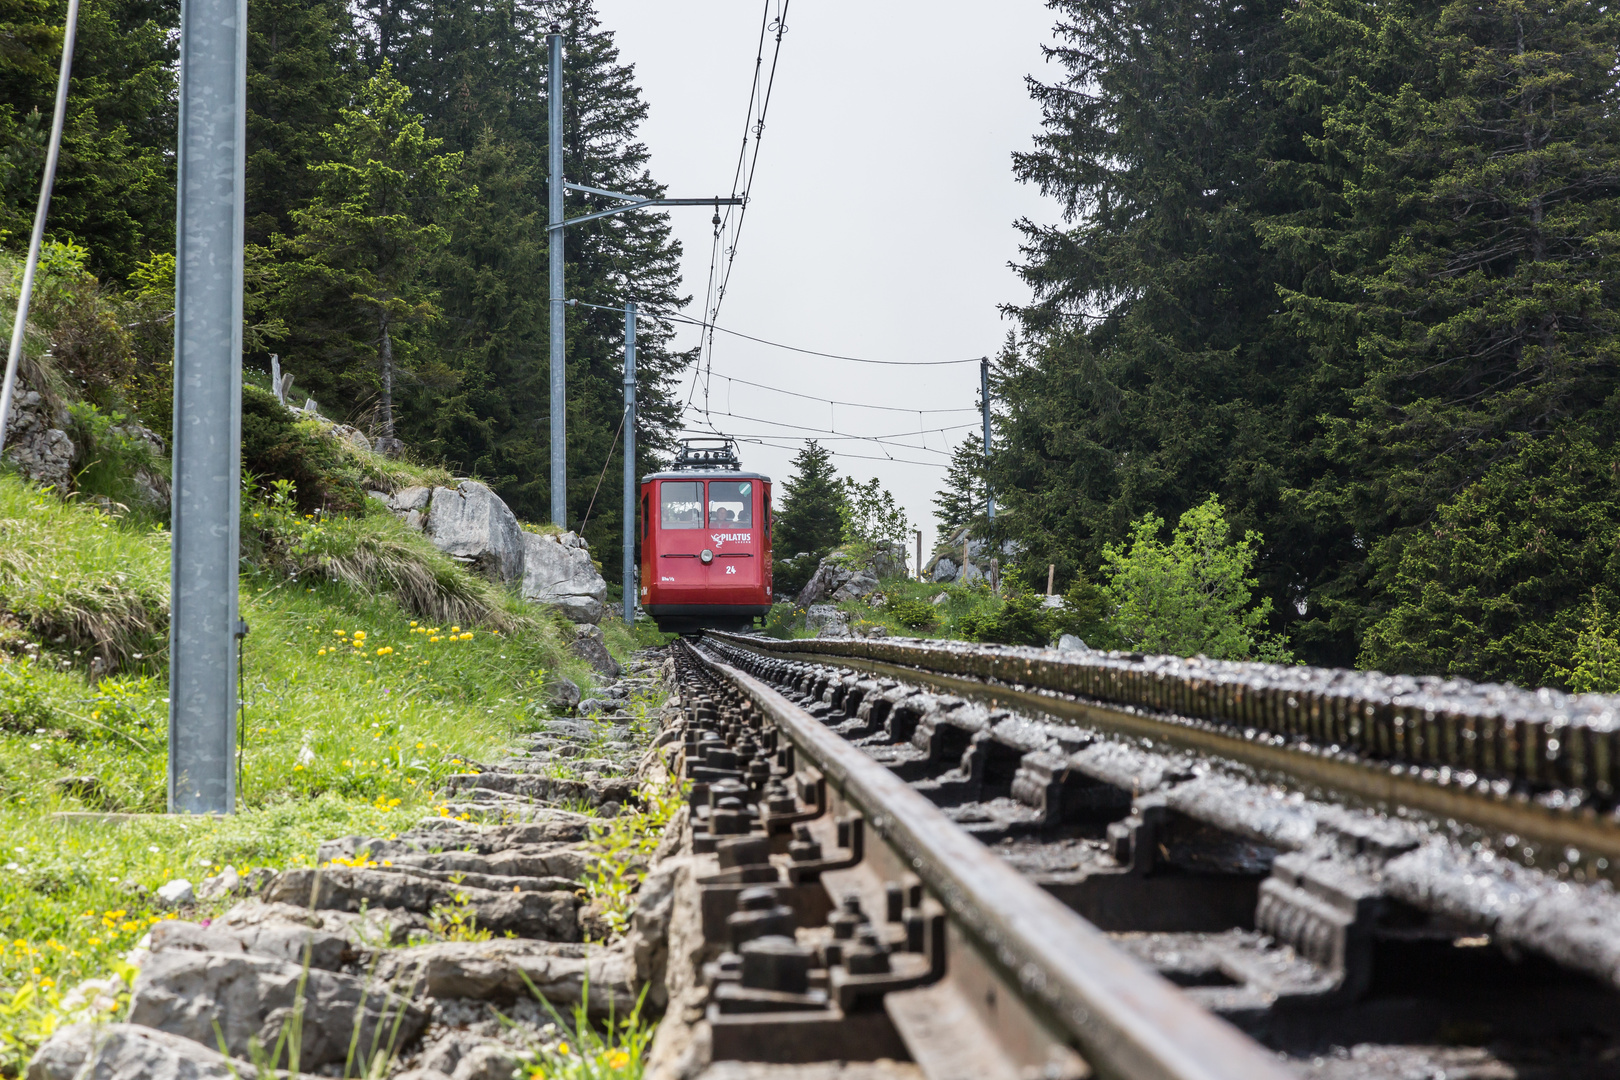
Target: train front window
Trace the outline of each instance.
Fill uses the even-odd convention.
[[[713,528],[732,528],[744,529],[752,527],[752,481],[711,481],[708,485],[709,520]]]
[[[703,489],[701,482],[684,482],[665,482],[661,484],[661,528],[666,529],[701,529],[704,525],[702,497]]]

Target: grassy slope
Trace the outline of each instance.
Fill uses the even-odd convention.
[[[392,594],[329,581],[264,574],[243,580],[241,609],[250,626],[243,661],[247,732],[240,813],[225,822],[158,817],[111,825],[63,824],[50,816],[54,810],[162,810],[165,798],[167,533],[123,525],[87,507],[67,505],[9,476],[0,476],[0,595],[8,614],[0,634],[0,829],[6,836],[0,862],[0,1071],[13,1071],[61,1014],[52,998],[79,979],[107,974],[159,914],[149,892],[175,875],[196,881],[222,867],[278,866],[309,859],[320,840],[347,833],[400,831],[435,809],[435,785],[467,761],[491,758],[546,718],[542,695],[546,679],[562,674],[589,685],[588,668],[563,650],[566,629],[545,613],[510,600],[499,613],[509,632],[414,621]],[[420,541],[387,518],[367,517],[363,529],[404,547]],[[86,669],[98,650],[120,661],[117,673],[91,686]],[[622,654],[635,645],[628,630],[609,624],[608,643]]]

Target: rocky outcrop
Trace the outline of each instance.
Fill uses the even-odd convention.
[[[471,566],[485,577],[512,584],[523,576],[525,551],[523,533],[514,514],[492,490],[480,482],[465,479],[454,488],[437,487],[430,495],[423,531],[439,550]]]
[[[964,561],[964,529],[958,528],[937,548],[934,557],[923,567],[923,576],[928,580],[939,583],[969,584],[988,577],[991,558],[998,559],[1004,568],[1022,555],[1023,547],[1016,540],[1005,540],[997,547],[983,538],[968,537],[966,541],[967,553]]]
[[[837,549],[822,560],[815,573],[795,600],[798,605],[807,606],[824,601],[844,601],[862,599],[877,591],[881,579],[905,573],[904,551],[898,544],[878,548],[870,554],[857,556],[847,549]]]
[[[575,623],[598,623],[606,612],[607,584],[593,563],[586,542],[574,532],[552,535],[523,532],[524,553],[521,592],[526,599],[556,606]]]
[[[53,409],[36,390],[19,393],[14,399],[5,437],[5,457],[13,462],[24,477],[42,485],[54,486],[61,493],[71,491],[76,448],[65,429],[69,423],[66,411]]]

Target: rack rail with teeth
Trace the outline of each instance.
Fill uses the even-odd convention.
[[[713,633],[678,655],[687,710],[683,758],[693,785],[693,846],[716,860],[702,887],[706,938],[724,954],[707,966],[716,1058],[789,1060],[910,1055],[928,1076],[1032,1075],[1384,1077],[1449,1067],[1510,1069],[1527,1048],[1572,1063],[1620,1048],[1620,903],[1599,876],[1604,842],[1530,870],[1571,825],[1607,839],[1614,825],[1595,786],[1573,792],[1517,773],[1507,787],[1444,777],[1374,753],[1310,741],[1308,694],[1338,687],[1338,716],[1360,709],[1390,730],[1408,731],[1414,696],[1373,701],[1354,680],[1226,664],[1220,689],[1168,685],[1213,674],[1204,664],[1090,656],[1080,664],[1043,651],[883,642],[780,642]],[[1537,732],[1602,736],[1605,702],[1466,687],[1417,687],[1459,699],[1429,711],[1495,724],[1510,712],[1519,744],[1559,750]],[[1413,786],[1495,809],[1460,821],[1409,810],[1399,799]],[[1239,725],[1208,703],[1264,697],[1276,730]],[[1352,771],[1363,786],[1324,783],[1322,770],[1283,768],[1325,761]],[[1115,695],[1108,700],[1060,689],[1071,684]],[[1400,778],[1404,785],[1367,786],[1368,775]],[[1245,690],[1233,682],[1246,673],[1267,679]]]

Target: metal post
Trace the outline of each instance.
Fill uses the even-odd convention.
[[[623,588],[623,617],[627,626],[633,626],[637,601],[635,555],[637,482],[635,427],[636,419],[636,304],[628,301],[625,308],[625,353],[623,382],[624,400],[623,539],[622,572]]]
[[[983,431],[983,449],[985,464],[985,478],[988,521],[993,522],[995,518],[995,504],[990,485],[989,470],[991,447],[991,425],[989,371],[989,360],[981,357],[981,400]]]
[[[247,0],[182,0],[180,34],[174,395],[168,803],[171,812],[231,812],[234,808],[234,719],[237,709],[238,592],[246,43]]]
[[[3,384],[0,388],[0,451],[4,446],[5,431],[10,414],[17,372],[24,344],[34,278],[40,256],[43,236],[59,155],[70,83],[72,54],[74,49],[79,0],[69,0],[65,21],[63,45],[50,139],[18,301]]]
[[[565,300],[564,291],[564,226],[562,34],[555,32],[548,36],[549,52],[548,92],[549,219],[548,238],[549,259],[550,405],[550,479],[552,524],[567,529]]]

